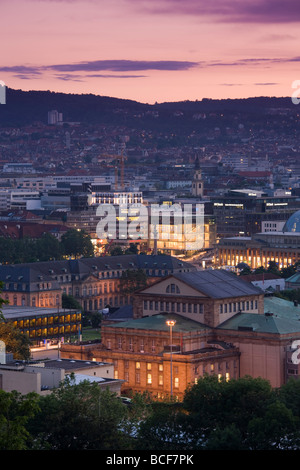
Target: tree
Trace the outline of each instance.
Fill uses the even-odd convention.
[[[38,411],[38,395],[34,393],[30,393],[24,396],[15,391],[11,392],[6,392],[0,389],[0,450],[28,450],[27,443],[30,436],[27,426],[30,419],[32,419]]]
[[[122,275],[120,279],[120,287],[121,291],[125,294],[131,294],[137,290],[147,286],[147,276],[143,270],[141,269],[136,270],[132,270],[128,269],[122,273]]]
[[[33,442],[39,442],[40,450],[104,450],[129,449],[132,444],[132,437],[123,432],[123,426],[128,416],[127,408],[116,395],[107,389],[102,390],[96,382],[92,383],[85,381],[75,385],[74,376],[68,376],[62,384],[49,395],[41,397],[39,402],[40,410],[30,422],[30,430]]]
[[[254,450],[270,450],[274,449],[283,450],[299,449],[300,440],[299,429],[299,420],[295,417],[290,409],[283,403],[277,400],[273,403],[271,403],[265,408],[264,416],[260,417],[255,417],[249,422],[248,429],[248,437],[249,447]]]
[[[234,438],[239,449],[247,446],[248,430],[249,422],[254,418],[263,419],[265,414],[265,410],[268,405],[274,401],[274,393],[268,381],[259,378],[245,377],[228,381],[220,380],[215,376],[206,376],[198,380],[198,383],[187,388],[183,402],[183,407],[189,414],[189,421],[194,433],[200,443],[202,438],[202,448],[208,447],[211,448],[219,443],[224,449],[231,446],[230,439]]]
[[[79,302],[71,295],[69,295],[65,293],[63,293],[62,296],[62,308],[67,309],[83,310]]]
[[[124,254],[122,249],[121,247],[117,245],[117,246],[112,247],[109,251],[110,255],[113,256],[120,256]]]
[[[72,256],[76,258],[83,256],[84,257],[90,257],[94,256],[94,248],[89,235],[81,230],[71,229],[63,235],[61,239],[61,242],[64,255],[68,256]]]
[[[15,359],[22,360],[29,360],[31,356],[30,348],[31,344],[30,339],[27,334],[23,333],[11,322],[3,320],[0,320],[0,339],[5,343],[6,351],[12,353]]]

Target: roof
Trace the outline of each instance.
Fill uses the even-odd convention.
[[[223,298],[256,295],[262,294],[262,290],[259,288],[245,281],[236,275],[227,271],[215,269],[217,270],[210,270],[181,273],[176,273],[171,276],[186,283],[187,284],[212,298],[219,299]]]
[[[219,329],[234,330],[278,334],[300,333],[300,321],[293,319],[288,319],[274,315],[259,314],[249,313],[239,313],[233,317],[223,323],[216,328]]]
[[[79,370],[90,369],[91,367],[94,368],[107,365],[109,364],[107,362],[95,361],[97,362],[91,361],[78,360],[70,359],[64,359],[58,358],[60,359],[56,359],[44,361],[45,367],[50,368],[60,369],[64,369],[66,371]],[[109,365],[111,365],[110,362]]]
[[[242,279],[247,282],[262,281],[270,280],[281,279],[280,276],[273,273],[270,273],[266,272],[268,273],[249,274],[244,275],[243,274]]]
[[[10,275],[14,277],[15,281],[11,280],[10,282],[17,282],[20,275],[29,279],[18,282],[32,282],[30,276],[32,276],[34,282],[39,281],[38,276],[42,275],[45,281],[48,280],[53,282],[54,276],[66,274],[75,276],[79,276],[79,279],[83,279],[92,274],[98,275],[99,272],[114,271],[118,271],[130,269],[135,270],[141,269],[145,270],[150,269],[161,270],[161,276],[166,275],[165,271],[169,272],[168,273],[181,270],[195,270],[196,268],[188,263],[168,255],[122,255],[118,256],[110,256],[64,260],[60,260],[19,264],[13,265],[0,265],[0,281],[6,281],[6,276]]]
[[[16,288],[12,289],[15,291],[20,291],[24,292],[33,291],[42,291],[36,284],[44,283],[49,285],[43,289],[48,291],[60,289],[59,283],[55,279],[49,275],[49,268],[47,273],[40,271],[37,266],[35,262],[31,264],[1,265],[0,266],[0,279],[4,284],[3,291],[6,290],[6,283],[10,283],[17,284]],[[23,288],[23,284],[26,284],[25,291]],[[12,290],[11,289],[10,286],[7,290]]]
[[[72,312],[77,312],[77,310],[71,310],[59,309],[55,306],[51,308],[39,307],[23,306],[3,305],[1,308],[3,314],[6,320],[11,320],[19,318],[24,318],[40,316],[54,315]]]
[[[272,313],[278,317],[289,319],[293,319],[299,322],[300,318],[300,306],[293,304],[295,303],[275,296],[270,297],[265,297],[264,302],[264,309],[265,313]]]
[[[210,327],[195,321],[189,319],[179,315],[167,313],[160,313],[160,314],[144,317],[137,319],[130,320],[118,323],[114,323],[111,325],[106,325],[107,327],[111,326],[115,328],[137,329],[142,330],[153,330],[169,332],[169,327],[166,323],[166,321],[171,319],[177,321],[173,328],[173,332],[181,332],[181,333],[193,331],[206,329]]]
[[[290,277],[285,280],[285,281],[291,283],[289,282],[294,283],[299,283],[300,281],[300,272],[298,272],[294,274]]]

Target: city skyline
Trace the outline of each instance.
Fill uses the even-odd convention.
[[[78,94],[87,93],[129,99],[149,103],[169,101],[233,98],[245,98],[255,96],[293,96],[292,84],[300,79],[298,71],[300,58],[297,48],[300,37],[298,25],[300,18],[300,4],[294,0],[283,3],[276,0],[260,0],[255,3],[249,1],[241,2],[217,0],[208,4],[201,0],[188,0],[184,3],[177,0],[138,2],[131,0],[110,1],[106,0],[30,0],[26,2],[19,0],[0,0],[2,17],[6,19],[2,28],[1,40],[4,45],[0,70],[0,79],[10,88],[26,90],[45,90]]]

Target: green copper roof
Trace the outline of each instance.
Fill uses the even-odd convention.
[[[286,282],[293,282],[297,283],[300,282],[300,272],[298,272],[294,274],[290,277],[286,279]]]
[[[172,319],[176,321],[176,325],[172,328],[174,333],[179,332],[187,332],[206,329],[210,327],[207,326],[179,315],[166,313],[160,313],[160,314],[144,317],[127,321],[123,321],[119,323],[115,323],[105,326],[111,326],[115,328],[139,329],[150,330],[165,331],[169,331],[169,326],[165,324],[168,319]]]
[[[286,319],[293,319],[299,322],[300,318],[300,303],[298,307],[294,305],[294,302],[288,301],[275,296],[273,297],[264,297],[264,313],[272,313],[278,317]]]
[[[221,324],[218,328],[227,330],[229,329],[234,330],[265,333],[279,334],[300,333],[300,321],[293,319],[287,319],[279,316],[262,314],[241,313],[236,315],[230,319]]]

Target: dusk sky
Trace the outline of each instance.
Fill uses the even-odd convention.
[[[130,99],[148,103],[209,98],[244,98],[252,96],[292,96],[292,83],[300,78],[300,0],[294,0],[67,0],[0,0],[1,12],[1,52],[0,79],[10,88],[28,90],[47,90],[71,93],[88,93]]]

